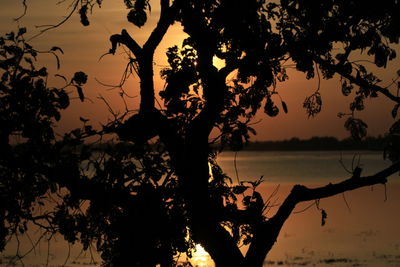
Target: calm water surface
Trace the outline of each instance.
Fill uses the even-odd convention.
[[[348,171],[350,171],[358,165],[363,169],[362,175],[370,175],[386,167],[390,166],[390,161],[383,159],[382,152],[370,151],[343,151],[283,151],[241,151],[236,154],[236,168],[240,180],[252,180],[260,178],[262,175],[266,182],[277,183],[314,183],[337,182],[343,179],[351,176]],[[235,159],[235,152],[224,152],[219,155],[217,162],[222,166],[224,171],[236,182]]]

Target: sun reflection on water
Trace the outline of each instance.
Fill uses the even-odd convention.
[[[207,253],[201,245],[197,244],[195,248],[195,253],[194,251],[193,256],[190,260],[190,261],[194,267],[210,267],[214,266],[214,265],[209,254]]]

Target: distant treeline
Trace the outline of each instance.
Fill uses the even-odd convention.
[[[267,150],[271,151],[278,150],[321,150],[382,150],[386,147],[386,139],[380,136],[378,137],[367,137],[360,141],[355,140],[351,138],[340,140],[334,137],[314,137],[307,139],[292,138],[288,140],[272,141],[258,141],[250,142],[244,146],[243,150],[252,151],[258,151]],[[89,146],[93,149],[101,151],[127,149],[131,151],[135,151],[140,152],[136,150],[144,149],[140,146],[136,146],[132,143],[125,142],[121,143],[106,142],[101,144],[91,145]],[[161,149],[160,143],[158,146],[148,145],[156,150]],[[213,144],[214,149],[218,150],[220,146]]]
[[[334,137],[313,137],[309,139],[305,139],[293,138],[289,140],[275,141],[261,141],[251,142],[245,146],[244,150],[312,150],[384,150],[386,142],[385,137],[368,137],[360,141],[355,140],[351,138],[340,140]]]

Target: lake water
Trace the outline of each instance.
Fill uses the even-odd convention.
[[[223,152],[218,158],[218,163],[222,166],[224,171],[236,182],[236,174],[234,160],[236,155],[236,164],[239,177],[240,180],[253,180],[262,177],[267,183],[317,183],[336,182],[351,176],[348,172],[355,168],[358,164],[363,170],[362,175],[370,175],[386,167],[390,166],[390,161],[383,159],[382,152],[372,151],[304,151],[241,151],[237,153],[233,152]]]
[[[387,191],[380,187],[370,188],[346,195],[346,204],[343,200],[345,196],[339,196],[321,201],[320,205],[327,210],[328,215],[327,226],[321,227],[320,223],[320,212],[315,208],[292,215],[285,225],[277,242],[263,266],[400,266],[400,218],[399,214],[400,194],[400,183],[390,181]],[[301,183],[308,185],[325,184],[331,182],[337,182],[351,176],[347,170],[351,170],[358,165],[363,168],[363,175],[370,175],[390,165],[389,161],[384,161],[380,152],[364,151],[360,152],[350,151],[341,152],[337,151],[278,151],[270,152],[242,151],[237,154],[233,152],[223,152],[216,160],[235,183],[239,177],[239,181],[256,180],[262,176],[265,182],[259,187],[264,196],[269,194],[280,184],[281,190],[277,200],[278,205],[289,191],[293,184]],[[48,266],[61,266],[67,261],[66,266],[74,267],[91,266],[100,266],[98,255],[82,252],[78,246],[73,247],[69,252],[68,246],[62,241],[62,237],[58,237],[49,248],[45,242],[23,260],[24,266],[45,266],[48,259]],[[193,260],[194,266],[214,266],[204,251],[200,251]],[[7,251],[1,254],[0,266],[6,266],[16,250],[14,241]],[[21,254],[30,247],[28,239],[21,239]],[[298,207],[297,212],[310,204],[306,203]],[[21,262],[16,262],[15,266],[23,266]],[[93,263],[92,257],[97,262]]]
[[[300,203],[284,225],[276,243],[268,256],[264,266],[367,266],[371,267],[380,266],[400,266],[400,176],[396,174],[391,176],[387,186],[378,185],[349,192],[326,199],[320,200],[320,208],[326,210],[328,217],[325,226],[321,227],[321,211],[314,206],[302,212],[314,202]],[[242,151],[237,154],[233,152],[224,152],[217,160],[226,172],[235,182],[239,176],[239,181],[254,180],[263,176],[264,183],[259,187],[265,200],[280,185],[279,191],[276,197],[276,204],[280,204],[291,189],[294,184],[304,184],[310,187],[338,182],[351,176],[350,172],[358,165],[363,169],[362,176],[372,175],[389,166],[391,162],[383,159],[382,152],[372,151],[272,151]],[[274,215],[274,208],[267,216]]]

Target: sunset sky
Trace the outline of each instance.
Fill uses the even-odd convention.
[[[139,44],[143,44],[156,24],[159,16],[159,0],[150,0],[152,9],[146,25],[140,29],[126,20],[127,11],[123,0],[103,0],[102,7],[94,7],[93,14],[89,14],[90,25],[84,28],[76,11],[65,24],[38,35],[43,28],[39,25],[54,25],[63,20],[70,13],[70,5],[75,0],[25,0],[28,7],[25,15],[20,20],[14,21],[24,13],[23,0],[0,0],[0,37],[11,31],[18,31],[18,27],[27,27],[26,39],[36,50],[45,51],[54,46],[61,47],[65,54],[60,55],[61,69],[56,68],[57,65],[54,56],[40,53],[36,66],[40,68],[43,64],[50,70],[48,86],[62,86],[64,81],[54,75],[59,74],[72,78],[75,72],[82,71],[88,74],[88,83],[84,86],[85,101],[81,102],[79,99],[76,88],[69,88],[71,106],[63,114],[63,117],[57,125],[57,132],[60,134],[83,125],[80,118],[90,119],[90,123],[98,130],[110,120],[115,119],[109,109],[111,108],[114,114],[123,114],[127,107],[130,111],[139,109],[139,79],[135,76],[129,78],[123,88],[128,96],[122,99],[120,88],[106,85],[118,85],[130,59],[121,45],[115,55],[107,54],[111,46],[109,39],[112,34],[120,33],[122,29],[126,29]],[[303,259],[339,259],[365,258],[366,253],[377,261],[379,260],[376,255],[392,256],[399,260],[400,253],[400,212],[394,212],[400,202],[400,183],[367,187],[354,193],[338,194],[336,197],[315,201],[315,207],[310,206],[311,202],[305,202],[298,205],[282,230],[277,244],[268,256],[272,259],[288,259],[288,255],[304,256]],[[194,141],[190,140],[174,153],[170,151],[169,161],[162,165],[161,173],[169,172],[159,181],[152,178],[151,186],[156,184],[149,194],[140,191],[151,183],[144,179],[148,176],[147,170],[157,165],[147,165],[146,162],[133,170],[141,175],[132,175],[124,170],[116,181],[123,186],[120,188],[132,190],[129,205],[119,204],[124,198],[108,205],[122,214],[115,221],[118,225],[121,218],[124,220],[133,218],[135,221],[138,213],[141,216],[142,209],[150,207],[157,202],[151,201],[150,206],[144,206],[148,204],[146,201],[155,195],[161,204],[165,197],[158,193],[164,186],[170,187],[169,177],[177,181],[178,194],[175,194],[175,185],[172,185],[172,193],[176,195],[168,195],[168,207],[179,204],[178,209],[185,211],[185,219],[182,222],[189,222],[187,228],[191,233],[188,238],[192,238],[192,229],[194,238],[198,232],[198,240],[207,241],[207,238],[203,238],[200,230],[192,225],[201,225],[202,222],[215,222],[221,218],[217,213],[220,209],[211,207],[211,220],[206,212],[209,207],[201,208],[199,213],[196,210],[203,199],[208,201],[204,203],[208,204],[215,199],[213,194],[203,194],[208,187],[198,189],[197,185],[207,184],[195,180],[204,177],[213,184],[217,180],[207,168],[202,176],[202,166],[211,168],[212,165],[201,165],[207,161],[191,161],[192,159],[202,159],[202,155],[208,156],[193,149],[200,146],[193,145]],[[277,117],[271,118],[263,112],[263,107],[251,124],[258,134],[251,137],[252,141],[281,140],[296,137],[304,139],[315,136],[333,136],[341,139],[351,135],[344,129],[345,118],[340,118],[337,115],[339,112],[349,112],[349,106],[355,95],[355,89],[352,94],[346,98],[341,92],[341,85],[337,75],[332,80],[321,80],[320,93],[323,101],[322,112],[314,118],[309,118],[303,106],[304,99],[315,92],[319,83],[317,79],[307,80],[306,75],[288,66],[287,73],[290,80],[276,85],[281,99],[285,101],[288,107],[288,114],[283,112],[279,96],[272,96],[281,112]],[[342,161],[342,153],[335,151],[329,155],[329,159],[323,157],[319,152],[307,158],[308,152],[303,154],[295,152],[288,156],[285,153],[270,153],[275,161],[268,162],[257,152],[246,158],[244,155],[237,156],[236,152],[219,156],[218,163],[224,171],[232,169],[226,174],[245,183],[240,183],[242,188],[249,180],[265,177],[266,183],[263,183],[257,189],[263,195],[267,209],[262,209],[270,219],[292,189],[292,184],[304,183],[314,188],[326,180],[313,180],[313,173],[323,172],[332,181],[352,176],[353,182],[347,184],[351,188],[359,165],[364,168],[364,161],[360,161],[361,155],[351,155],[347,161]],[[394,104],[383,96],[366,101],[366,110],[355,114],[369,124],[368,136],[384,135],[395,121],[391,115]],[[158,103],[162,104],[157,92],[163,89],[165,82],[160,77],[160,71],[167,67],[166,50],[174,44],[180,46],[186,35],[178,23],[171,27],[156,52],[154,60],[154,78]],[[84,184],[91,185],[91,182],[96,186],[92,195],[112,198],[115,192],[107,188],[114,188],[114,183],[111,186],[104,187],[105,190],[97,190],[97,185],[102,185],[102,175],[104,172],[108,180],[112,181],[113,172],[108,173],[108,154],[98,153],[102,159],[94,165],[99,166],[98,169],[91,169],[92,158],[89,159],[86,170],[77,173],[84,178]],[[400,58],[388,63],[388,68],[376,70],[383,82],[380,85],[384,87],[392,83],[400,69]],[[64,176],[68,178],[69,172],[52,182],[52,176],[49,179],[52,185],[60,183],[60,200],[63,192],[71,192],[72,201],[75,197],[74,188],[81,184],[62,180]],[[53,175],[51,163],[49,166],[46,165],[45,174],[50,173],[55,177],[58,171],[63,170],[75,165],[75,161],[67,164],[65,169],[62,163],[70,158],[67,150],[66,156],[49,161],[54,163],[55,174]],[[88,197],[82,212],[90,211],[88,219],[96,218],[96,209],[86,208],[93,204],[100,205],[96,201],[100,197]],[[113,238],[117,238],[115,250],[99,249],[100,252],[119,251],[127,238],[122,238],[124,229],[119,229]],[[198,266],[209,261],[206,252],[199,247],[194,259]],[[327,225],[323,228],[321,226],[321,213],[327,209],[329,218]],[[55,247],[61,254],[53,253],[59,257],[67,252],[66,246],[59,242]],[[317,197],[311,193],[303,198],[303,188],[298,187],[300,199],[313,199]],[[133,153],[131,157],[134,159],[126,162],[140,165],[142,158]],[[298,194],[291,195],[289,202],[283,202],[285,207],[295,202]],[[42,260],[43,256],[35,251],[29,256]],[[331,167],[340,168],[342,177],[331,171]],[[136,247],[137,242],[115,255],[122,255],[132,247]],[[132,202],[144,205],[143,207],[129,209]],[[143,222],[147,222],[148,218],[165,218],[169,211],[161,216],[146,217]],[[164,234],[161,239],[157,239],[162,246],[161,251],[164,252]],[[351,166],[353,175],[348,173],[343,166]],[[140,218],[137,223],[131,225],[140,227],[144,224]],[[199,163],[201,173],[192,177],[197,172],[196,164]],[[270,223],[272,234],[278,223]],[[220,233],[219,228],[215,227],[209,233]],[[261,225],[257,220],[250,221],[250,225]],[[199,215],[207,217],[198,223],[194,221],[201,218]],[[106,243],[108,233],[101,233]],[[312,156],[319,159],[312,163],[310,159]],[[304,251],[313,249],[312,253],[306,255]],[[371,166],[365,166],[366,172],[370,172]],[[32,241],[25,242],[24,246],[30,246]],[[282,180],[282,187],[274,185]],[[128,234],[133,236],[136,232],[130,230]],[[287,176],[293,180],[284,180],[282,177]],[[156,212],[163,211],[163,207],[157,208]],[[170,222],[174,222],[168,216],[168,229]],[[255,199],[253,191],[248,195]],[[113,221],[109,226],[116,229]],[[184,197],[175,203],[175,198]],[[257,198],[256,208],[259,207],[259,199]],[[130,180],[126,182],[123,180],[125,176]],[[375,157],[379,152],[371,152]],[[261,169],[265,165],[271,169]],[[205,198],[195,199],[198,195]],[[309,160],[312,164],[303,164]],[[189,178],[195,178],[193,184]],[[385,260],[389,261],[393,258],[387,257]],[[238,203],[245,194],[238,198]],[[110,160],[114,160],[111,152]],[[159,238],[157,233],[152,236]],[[257,165],[251,165],[253,160]],[[284,165],[289,162],[294,165]],[[145,244],[148,247],[154,243]],[[78,193],[76,198],[82,197]],[[118,256],[111,256],[117,260]],[[94,161],[97,156],[93,154]],[[99,213],[99,218],[104,215]],[[208,248],[216,247],[215,244]],[[397,51],[400,57],[400,49]],[[296,165],[297,168],[289,168]],[[285,174],[285,170],[291,170]],[[232,185],[236,185],[236,179]],[[135,202],[139,196],[139,202]],[[360,239],[365,238],[368,242]]]
[[[80,126],[79,117],[89,118],[96,127],[105,122],[112,117],[103,101],[97,99],[100,95],[107,99],[115,112],[124,112],[123,102],[120,98],[118,89],[111,90],[104,86],[99,84],[96,80],[106,84],[118,84],[127,63],[126,56],[123,49],[119,48],[115,56],[107,55],[100,59],[110,48],[109,36],[125,28],[138,42],[142,44],[156,23],[159,14],[157,1],[153,3],[151,15],[148,24],[140,29],[127,22],[126,17],[127,11],[122,1],[116,1],[104,0],[101,10],[96,7],[90,18],[90,26],[84,27],[80,24],[78,14],[74,14],[70,20],[63,25],[34,38],[30,43],[38,50],[46,50],[54,46],[60,46],[65,52],[61,57],[61,69],[57,71],[54,58],[47,56],[40,56],[40,62],[51,67],[52,74],[58,73],[71,77],[75,71],[85,71],[89,76],[89,81],[85,89],[85,95],[89,100],[82,103],[77,98],[76,92],[71,89],[72,105],[65,115],[59,128],[59,132]],[[306,112],[302,107],[305,97],[313,93],[317,87],[318,80],[305,80],[305,75],[289,69],[289,81],[277,85],[282,98],[288,105],[289,113],[285,115],[282,111],[276,118],[269,118],[261,110],[255,121],[261,121],[254,126],[258,133],[252,140],[275,140],[286,139],[294,137],[309,138],[313,136],[332,136],[343,138],[349,136],[343,126],[345,120],[337,117],[337,112],[347,112],[352,98],[342,96],[339,83],[337,77],[329,81],[322,81],[320,91],[323,98],[323,108],[321,113],[315,118],[308,119]],[[11,30],[16,30],[18,25],[28,28],[28,37],[38,33],[37,25],[56,24],[67,14],[70,1],[66,1],[56,5],[60,1],[37,0],[33,1],[27,0],[28,9],[26,15],[18,23],[12,20],[22,14],[23,10],[22,0],[0,0],[2,7],[0,11],[0,31],[2,35]],[[390,112],[394,105],[382,97],[367,102],[365,111],[359,113],[358,117],[364,119],[369,125],[369,135],[384,134],[393,122]],[[175,24],[169,31],[157,51],[155,58],[155,72],[156,90],[163,88],[164,83],[159,77],[159,71],[167,65],[165,55],[166,49],[174,44],[180,45],[181,41],[185,36],[179,25]],[[136,98],[127,98],[130,110],[138,108],[138,80],[134,77],[124,87],[126,93]],[[394,78],[396,70],[400,68],[399,59],[392,63],[391,69],[384,70],[387,84]],[[55,79],[49,82],[56,84],[61,80]]]

